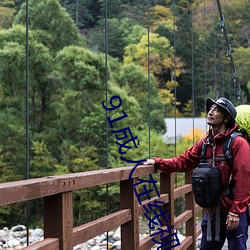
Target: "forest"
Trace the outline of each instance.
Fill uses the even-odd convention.
[[[169,158],[181,153],[196,140],[201,137],[201,131],[196,131],[194,139],[190,134],[177,140],[177,145],[170,145],[161,139],[166,130],[164,117],[205,117],[205,98],[224,96],[232,100],[235,105],[250,102],[250,73],[249,69],[250,45],[250,2],[246,0],[220,0],[222,7],[230,48],[228,48],[222,30],[222,25],[216,0],[151,0],[146,1],[136,0],[2,0],[0,5],[0,183],[31,178],[126,166],[130,164],[121,160],[115,134],[107,124],[107,117],[114,119],[120,117],[123,110],[128,116],[114,124],[113,130],[118,131],[129,126],[134,136],[138,137],[140,144],[136,149],[127,150],[126,159],[139,160],[154,156]],[[106,186],[74,192],[75,221],[76,225],[99,217],[106,212]],[[19,205],[0,207],[0,227],[14,225],[25,220],[24,203]],[[30,204],[30,224],[41,225],[42,201],[35,201]],[[114,211],[119,207],[118,184],[108,186],[109,210]],[[106,112],[102,105],[102,101],[110,107],[111,96],[119,96],[122,101],[121,109]],[[233,73],[232,65],[228,58],[230,53],[233,57],[237,75]],[[176,178],[176,185],[181,182],[181,178]]]

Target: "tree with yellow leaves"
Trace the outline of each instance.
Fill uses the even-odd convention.
[[[15,12],[14,5],[14,1],[4,0],[0,2],[0,29],[5,29],[10,28],[13,22]]]
[[[184,63],[178,58],[176,58],[176,62],[179,62],[174,65],[173,48],[167,38],[159,36],[160,35],[155,33],[151,33],[148,35],[142,35],[138,43],[130,43],[125,49],[124,64],[132,63],[139,64],[143,69],[145,73],[148,72],[148,67],[150,67],[150,72],[154,75],[156,79],[157,85],[160,89],[159,92],[159,96],[164,103],[171,106],[170,109],[173,114],[173,112],[175,99],[173,93],[172,94],[174,83],[177,87],[178,83],[174,81],[174,77],[180,75],[184,70]],[[148,50],[149,43],[151,48]]]

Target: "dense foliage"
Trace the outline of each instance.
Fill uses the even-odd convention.
[[[26,168],[26,83],[29,79],[29,127],[30,157],[29,178],[106,168],[107,159],[109,168],[127,165],[120,157],[116,134],[108,128],[108,151],[106,141],[106,112],[102,106],[102,101],[110,106],[109,99],[115,95],[123,99],[121,108],[107,113],[111,120],[120,117],[123,110],[128,114],[126,118],[114,123],[114,130],[118,130],[129,126],[134,136],[138,137],[140,146],[127,150],[126,158],[132,160],[144,159],[151,156],[170,157],[176,154],[175,147],[164,144],[161,137],[165,130],[164,117],[177,116],[200,116],[204,110],[204,99],[208,96],[214,97],[223,95],[236,101],[236,83],[232,81],[230,65],[225,55],[227,50],[223,35],[220,31],[218,9],[212,0],[206,2],[206,9],[202,0],[190,1],[182,0],[173,5],[172,1],[149,1],[149,5],[143,0],[109,0],[47,0],[29,0],[29,51],[28,55],[29,71],[26,77],[26,34],[26,6],[24,0],[3,0],[0,4],[0,177],[2,182],[24,179],[27,173]],[[250,33],[249,21],[250,3],[246,0],[234,1],[222,1],[229,38],[233,48],[235,63],[241,84],[244,102],[250,101],[249,91],[250,87],[248,64]],[[98,187],[91,189],[74,192],[75,214],[75,225],[96,218],[105,213],[105,203],[106,187]],[[23,204],[0,208],[0,226],[17,224],[24,219]],[[119,207],[118,185],[113,183],[109,188],[110,212],[115,210]],[[31,202],[31,224],[40,223],[41,201]],[[182,151],[194,142],[189,138],[182,138],[177,147],[177,152]]]

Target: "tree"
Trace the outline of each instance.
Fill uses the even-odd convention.
[[[29,21],[30,19],[29,29],[35,31],[36,39],[54,52],[58,51],[66,46],[73,45],[84,45],[84,41],[73,21],[69,15],[63,7],[59,4],[58,0],[42,0],[38,2],[34,0],[30,0],[29,3]],[[16,16],[14,21],[14,25],[19,24],[26,25],[26,7],[24,3]]]
[[[61,4],[67,9],[75,23],[77,27],[85,32],[97,24],[99,19],[100,19],[100,10],[101,6],[98,0],[87,0],[83,1],[75,0],[60,0]]]
[[[36,131],[41,131],[48,120],[46,120],[45,114],[49,105],[51,93],[55,90],[53,87],[50,77],[52,69],[52,58],[49,49],[35,39],[34,32],[30,31],[29,46],[29,84],[31,89],[30,93],[31,103],[31,124]],[[2,81],[4,85],[5,95],[20,97],[25,96],[25,69],[26,65],[25,60],[25,29],[23,26],[15,25],[12,29],[5,30],[0,33],[0,40],[4,46],[0,53],[1,61],[2,65],[1,69],[2,75]],[[24,103],[20,101],[12,104],[16,107],[20,106],[19,110],[24,110]]]
[[[104,19],[101,20],[96,27],[95,27],[88,33],[87,38],[88,47],[92,50],[101,52],[105,53],[106,51],[111,57],[117,58],[121,61],[124,54],[124,49],[130,42],[128,38],[132,31],[134,23],[135,24],[133,20],[126,17],[121,19],[115,18],[110,18],[106,20],[107,24],[107,30],[105,31],[105,26]],[[106,41],[103,40],[103,37],[105,37],[105,33],[106,31]]]
[[[130,64],[126,64],[122,66],[119,72],[117,79],[117,83],[127,91],[129,95],[135,97],[138,102],[140,106],[141,111],[143,120],[142,119],[142,123],[147,123],[148,121],[149,112],[150,112],[151,128],[159,131],[163,132],[165,128],[164,119],[164,105],[159,97],[155,79],[153,75],[150,75],[150,79],[148,79],[148,75],[145,74],[140,66],[132,63]],[[149,98],[150,100],[150,108],[149,105]],[[150,84],[150,86],[147,85]]]
[[[60,142],[64,141],[69,145],[73,142],[79,147],[95,146],[99,151],[99,159],[102,165],[106,163],[102,156],[105,151],[105,143],[106,113],[102,106],[102,101],[106,102],[106,93],[103,80],[106,71],[104,56],[101,54],[96,54],[86,49],[74,46],[70,46],[58,53],[55,62],[55,69],[54,74],[58,82],[58,91],[54,97],[56,101],[52,105],[56,111],[55,116],[60,125],[56,137]],[[140,115],[138,115],[138,103],[133,97],[129,97],[126,91],[121,89],[110,79],[109,86],[109,98],[114,95],[120,96],[123,102],[121,107],[132,116],[125,119],[139,124],[135,121],[140,119]],[[112,117],[114,118],[120,115],[121,111],[114,111]],[[55,140],[50,144],[54,147]],[[121,124],[125,123],[121,120]]]
[[[136,20],[137,23],[141,21],[143,19],[146,9],[145,2],[142,0],[132,0],[134,1],[128,0],[123,0],[119,1],[113,0],[109,0],[107,3],[107,7],[108,11],[107,16],[108,14],[108,18],[117,18],[115,17],[122,18],[127,17],[130,19]],[[102,7],[101,6],[101,11],[103,18],[105,17],[106,13],[106,9],[105,0],[98,0]]]
[[[223,13],[225,17],[226,21],[226,24],[227,32],[232,35],[232,42],[237,48],[240,44],[240,42],[242,35],[244,36],[248,34],[241,34],[244,29],[245,25],[249,27],[249,17],[250,5],[249,1],[245,0],[234,1],[230,0],[227,4],[222,5],[223,9]],[[243,44],[247,45],[246,44],[244,40],[242,40]]]
[[[55,169],[56,161],[48,150],[46,145],[44,142],[34,141],[32,143],[31,149],[33,156],[30,163],[30,177],[33,178],[55,175],[56,173]]]
[[[149,143],[149,129],[147,126],[143,126],[145,127],[139,131],[138,131],[132,127],[131,128],[134,134],[138,137],[139,143],[138,147],[137,148],[127,149],[123,148],[122,152],[123,151],[127,153],[122,156],[125,158],[129,160],[131,160],[138,161],[143,159],[147,159],[152,156],[165,158],[169,158],[173,157],[174,147],[172,146],[166,145],[163,141],[162,135],[154,130],[155,129],[150,130],[150,146]],[[127,162],[121,159],[120,160],[119,147],[117,144],[113,144],[109,147],[112,149],[110,149],[112,153],[109,158],[110,165],[113,167],[129,166],[133,165],[135,166],[136,164],[127,163]],[[151,155],[149,155],[149,148],[150,150]]]
[[[11,27],[14,17],[14,12],[16,11],[12,8],[6,7],[0,5],[0,30],[1,28],[6,29],[10,27]]]
[[[20,180],[25,178],[26,173],[25,164],[25,126],[24,121],[20,115],[18,116],[16,112],[13,112],[14,108],[3,109],[3,110],[0,114],[1,121],[0,124],[0,129],[1,153],[3,156],[3,165],[1,169],[1,182],[10,181]]]
[[[250,101],[249,95],[250,91],[249,85],[250,87],[250,79],[249,66],[249,61],[248,59],[250,55],[250,48],[246,48],[240,47],[236,49],[234,54],[235,56],[235,63],[237,70],[239,76],[237,84],[241,83],[240,84],[246,95],[247,96],[243,98],[247,100],[242,100],[247,103]]]
[[[124,62],[125,64],[133,62],[133,63],[141,65],[145,73],[148,71],[148,67],[150,68],[150,72],[154,75],[158,86],[161,90],[159,91],[159,95],[162,101],[167,104],[172,103],[164,101],[169,98],[173,101],[170,91],[167,83],[173,81],[174,71],[173,48],[165,37],[161,37],[157,34],[153,33],[150,33],[149,38],[147,35],[143,36],[137,44],[131,44],[126,47],[125,50]],[[180,58],[176,58],[177,63],[175,64],[179,66],[177,66],[175,72],[178,77],[183,70],[183,64]],[[148,51],[148,43],[150,43],[150,47]]]
[[[173,72],[174,65],[173,58],[173,48],[165,37],[160,37],[158,34],[152,33],[149,36],[149,42],[148,40],[148,36],[142,36],[139,43],[135,44],[129,44],[125,49],[124,64],[128,63],[133,62],[142,66],[145,72],[147,72],[149,66],[150,68],[150,72],[154,74],[160,87],[164,86],[165,82],[166,81],[171,79]],[[177,76],[182,72],[183,64],[180,59],[178,65],[177,63],[176,74]],[[150,43],[150,49],[148,52],[148,43]],[[148,63],[148,55],[150,60]]]
[[[150,17],[150,23],[151,23],[150,27],[152,31],[157,33],[156,30],[156,29],[160,27],[164,27],[173,31],[174,27],[174,20],[173,13],[170,8],[168,8],[162,5],[156,5],[151,8]]]
[[[13,97],[13,102],[14,100],[13,106],[18,105],[19,110],[20,110],[22,106],[22,102],[18,102],[21,100],[17,100],[19,96],[18,93],[24,93],[24,88],[23,90],[22,83],[23,83],[25,79],[24,75],[25,69],[25,58],[24,47],[21,45],[15,42],[8,42],[10,43],[5,43],[4,47],[0,50],[0,70],[1,74],[0,75],[0,79],[4,87],[4,95]],[[10,73],[13,72],[15,73]]]

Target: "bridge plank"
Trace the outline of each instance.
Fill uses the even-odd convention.
[[[151,197],[151,199],[150,200],[146,200],[141,203],[143,204],[139,206],[139,214],[141,215],[145,213],[145,208],[142,206],[145,206],[149,204],[150,204],[154,205],[154,201],[160,201],[165,203],[163,204],[165,204],[169,202],[169,195],[167,194],[161,194],[160,197],[156,196],[155,197]]]
[[[190,210],[188,210],[184,212],[174,219],[174,224],[176,229],[178,228],[186,222],[192,217],[192,211]]]
[[[114,182],[117,182],[129,179],[129,175],[134,167],[130,165],[130,167],[117,168],[111,169],[83,172],[58,176],[59,180],[59,187],[61,193],[67,191],[80,189],[106,184]],[[144,176],[156,173],[156,169],[150,165],[138,165],[133,174],[132,179],[140,176]]]
[[[158,234],[152,237],[150,235],[141,240],[140,241],[140,250],[146,250],[150,249],[155,245],[157,244],[153,241],[153,239],[159,242],[160,240],[160,234]]]
[[[59,192],[58,185],[58,181],[56,177],[46,177],[42,178],[37,178],[25,180],[15,181],[14,182],[2,183],[0,185],[0,206],[21,202],[34,199],[40,198],[58,193]]]
[[[186,184],[182,186],[175,189],[174,192],[174,199],[176,199],[183,195],[187,194],[191,192],[192,192],[192,185],[190,184]]]
[[[129,221],[131,221],[131,213],[130,209],[124,209],[119,211],[103,217],[94,221],[85,224],[74,228],[73,231],[73,239],[74,245],[76,245],[82,243],[99,235],[115,228]]]
[[[59,239],[55,238],[47,238],[40,242],[32,244],[26,247],[22,248],[24,250],[59,250]]]
[[[50,176],[41,178],[37,178],[4,183],[0,183],[0,206],[31,200],[69,191],[81,189],[110,183],[117,182],[128,179],[131,172],[134,167],[130,165],[130,167],[115,168],[115,169],[100,170],[61,175],[57,176]],[[156,173],[156,169],[150,165],[145,166],[139,165],[133,173],[133,178],[147,175]]]
[[[178,250],[182,250],[189,249],[189,248],[193,243],[193,237],[191,236],[187,236],[181,243],[181,244],[173,249]],[[196,249],[195,247],[194,249]]]

